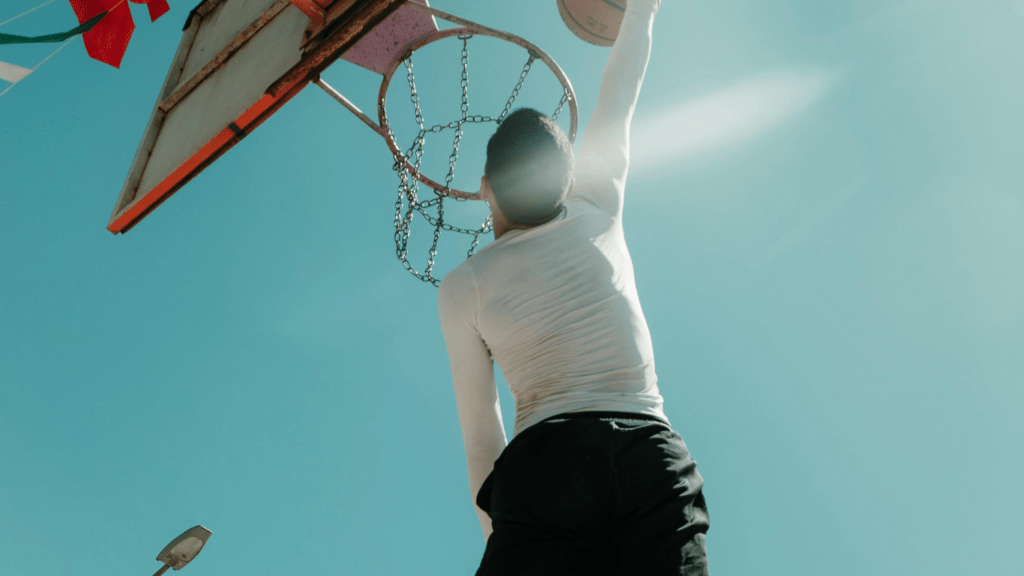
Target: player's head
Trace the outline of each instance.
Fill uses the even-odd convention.
[[[572,144],[556,122],[529,108],[521,108],[505,117],[488,143],[485,173],[494,197],[506,220],[514,225],[533,225],[547,222],[557,215],[571,184],[574,159]]]

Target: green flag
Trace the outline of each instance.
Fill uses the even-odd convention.
[[[7,34],[0,33],[0,45],[9,44],[50,43],[61,42],[77,35],[83,34],[91,30],[108,12],[103,12],[78,26],[65,32],[32,37]]]

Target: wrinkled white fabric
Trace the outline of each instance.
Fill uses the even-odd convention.
[[[620,221],[587,200],[585,194],[568,200],[561,218],[531,229],[509,231],[445,277],[445,298],[458,298],[453,307],[445,306],[448,327],[478,334],[503,372],[516,403],[515,433],[558,413],[586,410],[640,412],[663,417],[656,381],[651,340],[635,288],[632,263],[626,247]],[[463,363],[475,350],[451,348],[452,364]]]
[[[658,0],[630,0],[618,37],[605,68],[596,107],[585,132],[574,173],[574,187],[559,218],[534,228],[508,231],[446,276],[439,290],[439,313],[451,365],[457,405],[467,457],[471,494],[475,496],[506,443],[493,373],[493,358],[501,368],[516,402],[515,434],[548,417],[564,412],[601,410],[645,413],[665,418],[657,385],[650,334],[637,297],[632,265],[622,232],[621,217],[629,150],[629,127],[650,53],[652,27]],[[490,519],[478,507],[477,511],[485,536],[490,534]]]

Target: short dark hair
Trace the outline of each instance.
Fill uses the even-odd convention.
[[[555,121],[530,108],[519,108],[505,117],[488,143],[485,172],[501,212],[512,225],[536,225],[549,221],[557,215],[571,183],[574,164],[574,156],[571,142]]]

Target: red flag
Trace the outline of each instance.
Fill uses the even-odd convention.
[[[151,22],[155,22],[158,18],[170,10],[167,0],[130,0],[130,1],[141,4],[146,4],[150,14]]]
[[[82,36],[88,54],[95,59],[115,67],[119,67],[135,27],[128,5],[122,0],[69,0],[80,23],[84,23],[93,17],[105,11],[109,12],[94,28]]]
[[[107,15],[87,33],[82,35],[88,54],[95,59],[115,67],[119,67],[135,27],[128,4],[123,0],[69,0],[79,22],[83,23],[106,11]],[[170,10],[167,0],[130,0],[136,3],[147,4],[152,22]]]

